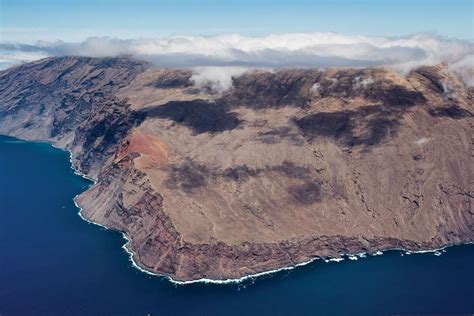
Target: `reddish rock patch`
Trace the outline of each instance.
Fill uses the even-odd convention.
[[[153,168],[168,163],[168,154],[166,146],[159,138],[138,130],[134,130],[124,142],[119,152],[117,153],[115,161],[119,161],[129,154],[135,153],[140,155],[135,160],[135,165],[142,169]]]

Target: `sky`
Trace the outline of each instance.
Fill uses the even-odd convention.
[[[157,37],[173,35],[211,35],[233,33],[251,36],[259,36],[278,33],[311,32],[335,32],[349,35],[398,36],[422,32],[435,33],[439,35],[473,41],[473,33],[474,0],[325,0],[319,1],[295,0],[130,0],[1,0],[1,41],[33,43],[39,40],[47,40],[80,41],[93,36],[106,36],[122,38]]]
[[[387,66],[405,72],[420,65],[430,65],[446,62],[453,68],[463,72],[468,80],[474,86],[474,37],[473,33],[474,0],[235,0],[8,0],[0,0],[0,69],[51,56],[68,56],[110,57],[127,55],[165,67],[228,67],[225,73],[238,73],[247,68],[304,67],[310,68]],[[219,76],[215,70],[208,70],[203,73]]]

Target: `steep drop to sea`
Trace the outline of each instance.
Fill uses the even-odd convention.
[[[164,278],[150,276],[139,271],[132,266],[126,253],[120,248],[125,242],[120,233],[100,228],[81,219],[72,199],[91,185],[90,181],[76,175],[70,167],[68,154],[45,143],[26,142],[0,135],[0,314],[7,315],[40,313],[47,314],[96,314],[207,315],[350,315],[386,315],[400,313],[466,314],[474,312],[474,274],[471,266],[474,261],[474,245],[449,247],[439,257],[432,253],[407,255],[398,251],[387,252],[380,256],[371,256],[362,259],[327,263],[321,260],[289,272],[281,272],[237,285],[194,284],[183,286],[174,285]]]
[[[473,90],[445,64],[421,67],[404,74],[381,68],[347,69],[278,69],[274,71],[253,70],[232,79],[232,88],[224,92],[213,91],[211,86],[193,84],[190,70],[153,68],[150,64],[126,58],[101,58],[62,57],[45,59],[0,71],[0,133],[24,139],[46,141],[71,152],[72,163],[78,172],[97,181],[76,199],[84,218],[125,234],[135,263],[146,271],[164,275],[181,282],[209,279],[218,282],[271,271],[307,262],[315,258],[325,259],[364,252],[370,254],[391,249],[419,251],[472,242],[474,238],[473,188],[474,164],[472,129],[474,121]]]

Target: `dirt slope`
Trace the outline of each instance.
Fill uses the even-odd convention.
[[[405,76],[383,69],[356,69],[251,71],[233,79],[233,88],[223,93],[214,92],[210,86],[196,87],[191,80],[192,71],[152,68],[149,64],[124,58],[102,59],[65,57],[46,59],[0,72],[0,133],[27,139],[50,141],[72,152],[74,165],[81,172],[97,180],[96,184],[77,198],[84,216],[98,223],[124,232],[131,241],[128,246],[140,267],[183,281],[203,278],[216,279],[233,278],[304,262],[314,257],[336,257],[344,253],[372,252],[390,248],[417,250],[474,241],[474,89],[468,87],[444,65],[417,68]]]

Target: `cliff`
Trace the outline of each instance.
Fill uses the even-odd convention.
[[[421,250],[474,241],[474,89],[467,86],[444,65],[418,68],[405,75],[378,68],[356,69],[250,71],[233,79],[233,88],[219,93],[210,86],[195,86],[191,80],[192,71],[173,69],[157,69],[146,63],[125,58],[102,59],[63,57],[46,59],[0,71],[0,133],[25,139],[47,141],[72,152],[74,168],[98,182],[77,198],[83,216],[100,224],[123,232],[130,241],[127,246],[138,265],[144,269],[183,281],[205,278],[218,280],[238,277],[301,263],[315,257],[335,257],[348,253],[371,252],[394,248]]]

